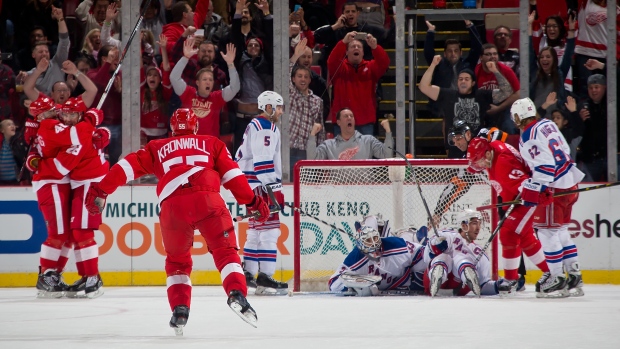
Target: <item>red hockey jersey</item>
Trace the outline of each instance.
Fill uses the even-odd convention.
[[[107,173],[109,166],[101,151],[94,148],[92,138],[94,128],[89,122],[80,122],[73,126],[68,126],[55,119],[48,119],[41,121],[37,136],[36,152],[42,157],[37,170],[33,176],[33,189],[36,193],[39,188],[48,183],[67,183],[70,179],[73,187],[79,186],[81,182],[92,181],[100,178]]]
[[[99,187],[106,193],[111,194],[121,185],[147,174],[155,174],[159,180],[156,190],[160,203],[181,186],[197,190],[219,192],[221,185],[230,190],[239,204],[247,204],[252,201],[254,194],[238,165],[232,158],[224,143],[215,137],[200,135],[186,135],[164,139],[152,140],[142,149],[130,154],[113,166],[110,171],[100,183]]]
[[[522,182],[531,177],[531,173],[527,165],[521,156],[518,150],[506,143],[499,141],[493,141],[490,144],[494,152],[491,168],[487,169],[491,182],[495,190],[502,198],[504,202],[514,200],[518,194]]]

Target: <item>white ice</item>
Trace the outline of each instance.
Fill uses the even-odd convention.
[[[186,348],[313,348],[418,348],[423,349],[448,348],[543,348],[547,349],[558,348],[620,348],[620,286],[600,285],[585,285],[586,297],[561,299],[536,299],[531,284],[528,289],[513,299],[500,299],[496,297],[431,298],[423,296],[397,296],[368,298],[338,297],[329,295],[249,296],[249,301],[257,312],[259,320],[257,330],[245,323],[228,308],[222,287],[194,287],[190,315],[184,337],[176,337],[168,324],[171,314],[167,301],[165,287],[106,287],[104,295],[97,299],[61,299],[51,300],[35,299],[35,288],[0,288],[0,348],[68,349],[73,348],[91,349]]]

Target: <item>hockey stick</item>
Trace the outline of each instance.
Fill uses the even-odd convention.
[[[132,41],[136,34],[143,20],[146,11],[149,7],[151,0],[146,0],[145,5],[140,12],[140,16],[129,38],[121,55],[119,62],[108,83],[97,105],[97,109],[101,109],[103,104],[104,103],[117,75],[121,68],[123,61]]]
[[[19,174],[17,178],[17,183],[21,182],[21,177],[22,179],[25,170],[28,157],[31,151],[34,140],[32,140],[29,145],[28,150],[22,164]]]
[[[320,219],[320,218],[308,214],[301,209],[293,206],[288,203],[285,202],[284,204],[293,210],[299,212],[300,214],[313,219],[330,227],[335,230],[345,234],[351,237],[355,238],[352,234],[332,224]]]
[[[271,201],[274,205],[273,207],[270,207],[270,214],[278,212],[282,209],[276,200],[272,188],[268,186],[266,188]],[[247,213],[244,215],[238,216],[233,218],[234,223],[235,222],[241,221],[243,220],[251,217],[258,218],[260,214],[257,210],[252,213]]]
[[[572,194],[610,187],[620,185],[620,181],[598,185],[576,189],[558,193],[553,195],[554,198]],[[495,204],[477,207],[476,210],[480,211],[490,209],[496,209],[505,206],[522,203],[519,199],[511,201]]]
[[[498,233],[503,224],[507,218],[511,213],[515,206],[520,203],[519,199],[521,195],[521,193],[519,193],[516,198],[517,199],[515,203],[511,204],[511,205],[505,213],[503,217],[498,223],[495,229],[491,235],[489,237],[483,248],[481,253],[477,255],[475,260],[473,265],[477,265],[482,256],[483,256],[491,243],[494,239],[495,237]]]
[[[407,158],[401,153],[392,147],[387,147],[392,150],[399,156],[404,159],[407,165],[410,169],[411,174],[415,183],[416,183],[418,190],[420,196],[428,216],[429,223],[433,229],[435,236],[439,236],[437,230],[436,226],[427,203],[423,195],[421,187],[416,175],[413,167]]]

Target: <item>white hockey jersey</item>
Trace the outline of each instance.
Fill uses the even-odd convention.
[[[455,275],[461,275],[462,269],[466,266],[474,263],[478,255],[483,254],[475,267],[480,286],[486,284],[491,278],[491,263],[487,255],[483,251],[482,247],[473,242],[469,242],[461,236],[457,229],[443,229],[438,231],[438,235],[446,238],[448,246],[442,255],[450,256],[453,263],[452,267],[446,269],[453,270]],[[428,266],[436,256],[429,246],[424,252],[424,264]],[[430,244],[436,238],[431,238]]]
[[[570,188],[577,184],[584,178],[585,174],[578,169],[570,155],[570,148],[562,134],[553,121],[546,119],[541,119],[536,122],[529,125],[524,129],[521,135],[519,149],[522,156],[532,171],[532,179],[537,182],[553,188],[564,189]]]
[[[345,287],[339,276],[345,272],[356,275],[377,275],[382,277],[381,281],[377,286],[379,290],[390,290],[405,287],[412,289],[423,289],[422,280],[426,266],[423,262],[424,246],[414,243],[406,241],[401,238],[392,236],[381,238],[382,245],[381,249],[382,255],[378,260],[371,259],[355,246],[338,269],[332,276],[328,282],[330,290],[334,292],[344,291]]]
[[[282,187],[281,181],[282,173],[280,143],[280,130],[270,121],[263,117],[256,117],[248,124],[243,137],[243,141],[236,153],[235,159],[246,177],[252,189],[261,186],[265,186],[269,185],[274,191],[280,191]]]

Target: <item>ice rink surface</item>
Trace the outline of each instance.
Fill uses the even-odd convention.
[[[35,299],[35,288],[0,288],[0,348],[68,349],[73,348],[93,349],[150,348],[287,348],[425,348],[490,348],[497,349],[520,348],[613,348],[620,349],[620,286],[600,285],[585,285],[585,297],[560,299],[536,299],[531,285],[512,299],[500,299],[496,297],[431,298],[423,296],[396,296],[367,298],[341,297],[331,295],[249,296],[249,301],[257,312],[259,323],[256,329],[245,323],[228,308],[222,287],[194,287],[190,315],[184,337],[176,337],[168,325],[171,314],[167,301],[165,287],[106,287],[104,296],[96,299],[61,299],[51,300]]]

